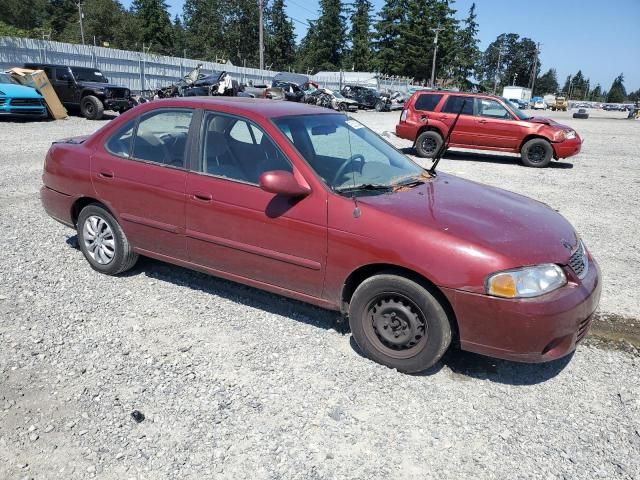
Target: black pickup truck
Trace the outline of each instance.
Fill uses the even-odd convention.
[[[44,70],[61,102],[69,110],[79,110],[86,119],[97,120],[102,118],[104,110],[111,110],[121,113],[135,106],[135,102],[131,99],[130,90],[124,87],[112,84],[108,80],[98,69],[81,67],[71,67],[62,65],[27,63],[24,68],[36,70]]]

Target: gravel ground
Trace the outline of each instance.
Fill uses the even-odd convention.
[[[75,246],[74,233],[44,215],[37,195],[44,153],[53,139],[92,132],[102,124],[71,117],[68,121],[0,124],[0,408],[0,478],[135,479],[183,478],[276,479],[445,479],[452,478],[640,479],[640,356],[582,344],[571,358],[543,365],[514,364],[455,351],[423,375],[403,375],[364,359],[337,322],[337,314],[148,259],[119,279],[93,273]],[[558,112],[585,137],[584,151],[578,157],[545,170],[524,169],[507,157],[452,152],[441,163],[442,170],[530,195],[558,208],[577,227],[603,268],[606,283],[601,306],[605,311],[639,318],[640,306],[631,300],[637,294],[639,253],[637,240],[639,123],[595,117],[579,123]],[[358,113],[358,117],[378,131],[392,130],[398,114]],[[146,416],[139,424],[130,416],[135,409]]]

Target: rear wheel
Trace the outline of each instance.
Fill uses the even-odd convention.
[[[349,320],[352,333],[357,344],[367,357],[379,363],[403,372],[418,372],[429,368],[441,358],[451,343],[452,332],[448,317],[443,307],[427,289],[410,279],[390,273],[383,273],[366,279],[354,292],[349,309]]]
[[[416,140],[415,148],[418,156],[424,158],[433,158],[441,147],[443,142],[443,140],[439,133],[432,131],[425,131],[420,134]]]
[[[384,109],[384,103],[383,105],[382,101],[378,101],[375,105],[375,107],[374,107],[377,112],[382,112]]]
[[[81,250],[91,267],[95,270],[108,275],[116,275],[132,268],[137,261],[138,255],[133,250],[124,232],[113,216],[104,208],[97,204],[91,204],[82,209],[79,215],[77,225],[78,242]]]
[[[539,138],[535,138],[526,142],[521,149],[521,158],[524,165],[536,168],[542,168],[548,166],[553,156],[553,148],[547,140]]]
[[[81,110],[82,116],[90,120],[98,120],[102,118],[104,110],[104,106],[100,100],[96,97],[91,95],[87,95],[82,99],[81,104]]]

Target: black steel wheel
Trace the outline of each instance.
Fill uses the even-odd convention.
[[[429,289],[405,277],[391,273],[382,273],[369,278],[359,285],[354,293],[349,306],[349,321],[355,341],[366,356],[374,361],[403,372],[417,372],[427,369],[440,359],[450,344],[452,333],[448,317],[443,306]]]
[[[443,140],[439,133],[434,131],[425,131],[420,134],[416,140],[415,148],[418,156],[424,158],[433,158],[441,147]]]
[[[104,110],[104,106],[102,102],[96,97],[91,95],[87,95],[82,99],[81,104],[81,112],[82,116],[90,120],[98,120],[102,118]]]
[[[548,166],[553,156],[553,149],[547,140],[540,138],[534,138],[524,144],[521,149],[521,158],[524,165],[535,168],[542,168]]]

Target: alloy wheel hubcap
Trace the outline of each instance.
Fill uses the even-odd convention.
[[[115,255],[115,241],[112,229],[105,220],[98,216],[93,215],[86,218],[83,228],[83,239],[87,252],[98,264],[105,265],[111,262]]]
[[[544,159],[545,153],[544,148],[538,145],[535,146],[529,150],[529,154],[528,156],[529,160],[535,163],[539,163],[540,162]]]

